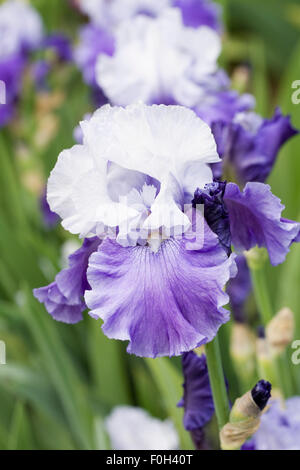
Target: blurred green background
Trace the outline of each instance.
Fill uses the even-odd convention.
[[[61,247],[70,235],[59,226],[50,232],[44,229],[39,208],[38,195],[61,150],[73,145],[73,129],[85,113],[93,109],[91,98],[78,70],[73,65],[63,65],[51,74],[51,91],[48,96],[37,96],[29,72],[24,78],[23,89],[17,120],[8,128],[0,130],[0,252],[0,339],[6,343],[6,365],[0,365],[0,449],[107,449],[109,445],[102,421],[115,405],[130,404],[144,407],[154,416],[173,419],[180,435],[182,448],[192,448],[190,438],[181,425],[182,411],[175,406],[182,394],[180,362],[179,358],[169,359],[143,360],[126,354],[126,344],[104,338],[101,325],[86,314],[84,321],[74,326],[68,326],[54,321],[32,295],[32,289],[50,283],[61,266]],[[271,116],[277,104],[292,115],[293,124],[300,129],[300,107],[291,103],[292,82],[300,78],[300,0],[222,0],[226,29],[221,63],[230,73],[235,88],[253,93],[257,99],[257,110],[264,116]],[[275,194],[279,196],[286,205],[285,217],[300,220],[300,136],[284,146],[269,182]],[[294,311],[297,319],[296,338],[300,339],[300,245],[293,247],[284,266],[265,269],[275,311],[284,306],[290,306]],[[40,11],[48,31],[64,31],[74,39],[83,18],[70,7],[67,0],[32,0],[32,4]],[[244,391],[230,360],[228,344],[230,325],[222,333],[224,366],[232,399]],[[291,366],[295,386],[300,394],[300,366]]]

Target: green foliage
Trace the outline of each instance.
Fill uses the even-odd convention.
[[[47,141],[39,142],[44,115],[39,114],[36,91],[30,79],[25,78],[17,123],[0,131],[0,339],[5,341],[7,348],[7,364],[0,367],[0,449],[105,449],[109,447],[104,425],[105,417],[115,405],[124,404],[144,407],[155,416],[172,419],[178,431],[183,449],[193,448],[189,434],[184,431],[182,424],[182,410],[175,406],[182,395],[182,376],[176,361],[165,358],[141,360],[127,356],[124,343],[109,340],[102,334],[101,323],[86,317],[80,325],[66,326],[55,322],[32,296],[32,289],[50,283],[61,264],[61,245],[69,236],[59,227],[48,232],[42,224],[35,181],[43,186],[61,150],[73,145],[73,130],[82,116],[93,108],[89,92],[78,71],[71,65],[59,65],[50,78],[50,96],[61,94],[60,102],[45,113],[56,121],[56,130]],[[257,110],[267,117],[272,113],[276,104],[280,104],[285,112],[291,113],[294,125],[300,128],[300,107],[291,103],[292,82],[300,78],[300,47],[297,43],[300,27],[293,12],[300,12],[300,1],[258,0],[219,0],[223,7],[228,31],[224,40],[223,63],[230,73],[238,63],[249,62],[253,66],[247,88],[257,97]],[[300,136],[284,146],[270,180],[273,190],[286,204],[286,217],[300,217]],[[300,339],[300,246],[294,246],[285,264],[281,267],[267,271],[269,285],[273,294],[273,305],[278,309],[283,306],[290,306],[296,314],[296,337]],[[77,12],[71,9],[67,1],[55,0],[33,0],[33,4],[41,13],[48,31],[62,30],[74,40],[82,20]],[[221,332],[222,354],[232,402],[239,393],[239,384],[229,356],[229,343],[230,323]],[[299,369],[291,366],[294,376],[294,388],[300,393]]]

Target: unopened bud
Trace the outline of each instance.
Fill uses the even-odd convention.
[[[237,450],[243,445],[245,441],[255,433],[259,427],[260,423],[260,418],[263,410],[266,406],[271,396],[271,385],[268,381],[262,380],[257,383],[254,388],[236,400],[231,411],[229,421],[222,429],[220,433],[221,446],[223,450]]]
[[[258,373],[260,377],[264,377],[273,384],[273,388],[277,386],[276,370],[275,369],[270,346],[266,338],[261,337],[256,340],[256,354]]]
[[[261,269],[264,265],[268,258],[268,254],[266,249],[264,248],[260,248],[256,246],[256,247],[244,252],[244,254],[247,260],[248,266],[253,270]]]
[[[286,347],[290,344],[293,339],[294,335],[294,315],[292,311],[288,308],[284,308],[278,312],[269,323],[266,328],[266,336],[274,354],[277,355],[284,351]]]
[[[245,389],[249,388],[250,384],[253,383],[253,379],[255,372],[256,365],[255,356],[255,336],[247,325],[239,323],[235,323],[232,328],[232,332],[230,348],[230,353],[233,360],[239,373],[239,377],[244,385]]]

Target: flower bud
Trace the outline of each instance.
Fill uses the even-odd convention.
[[[256,247],[244,252],[245,257],[246,257],[249,268],[253,270],[261,269],[264,265],[266,261],[268,258],[268,254],[266,249],[264,248],[260,248],[256,246]]]
[[[259,377],[264,377],[273,384],[273,388],[278,386],[277,383],[276,372],[273,360],[270,346],[266,338],[260,336],[256,341],[256,353],[257,365],[258,373]]]
[[[244,385],[244,390],[248,388],[252,384],[254,379],[256,366],[255,355],[255,336],[247,325],[239,323],[235,323],[232,328],[231,342],[230,347],[230,353],[235,365],[239,375],[242,385]]]
[[[266,328],[266,336],[271,348],[275,356],[283,352],[285,349],[291,342],[294,336],[294,315],[292,311],[288,308],[284,308],[278,312],[269,323]]]
[[[229,421],[222,429],[220,433],[221,446],[223,450],[238,450],[250,436],[256,432],[259,427],[261,414],[268,402],[271,396],[271,384],[265,380],[261,380],[249,391],[241,397],[236,400],[230,414]]]

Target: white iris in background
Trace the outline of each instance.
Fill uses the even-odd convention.
[[[21,51],[22,47],[32,48],[38,45],[42,38],[43,34],[43,26],[42,21],[38,13],[28,4],[21,0],[10,0],[0,5],[0,58],[4,58]]]
[[[111,444],[113,450],[176,450],[179,446],[179,439],[173,424],[171,420],[162,421],[149,415],[146,411],[140,408],[127,406],[120,406],[115,408],[106,420],[106,428],[110,438]]]
[[[131,17],[139,13],[144,13],[155,16],[159,14],[164,9],[170,5],[171,0],[80,0],[80,6],[82,11],[89,16],[92,23],[104,28],[113,28],[119,25],[122,21]]]
[[[83,237],[93,234],[100,236],[109,229],[116,229],[117,241],[125,247],[149,241],[149,234],[160,232],[164,238],[183,233],[190,227],[190,221],[183,211],[185,202],[190,203],[196,188],[212,182],[212,172],[208,164],[219,161],[215,142],[210,129],[193,111],[179,106],[154,105],[150,106],[141,103],[123,108],[105,106],[101,108],[88,120],[81,123],[83,134],[83,145],[77,145],[59,155],[58,161],[49,178],[47,197],[51,210],[59,214],[64,228]]]
[[[116,50],[112,57],[101,55],[98,60],[96,71],[97,82],[112,104],[123,106],[140,100],[148,104],[157,103],[177,103],[191,107],[196,105],[203,96],[209,79],[217,70],[217,61],[221,48],[220,38],[215,31],[205,26],[196,29],[185,27],[182,21],[180,9],[168,8],[157,18],[139,15],[123,23],[116,32]]]

